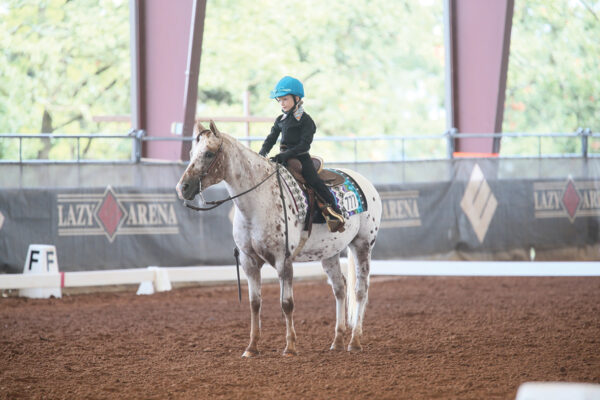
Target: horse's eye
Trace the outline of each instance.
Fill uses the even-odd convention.
[[[208,151],[206,152],[205,153],[205,157],[208,158],[212,158],[216,155],[212,152]]]

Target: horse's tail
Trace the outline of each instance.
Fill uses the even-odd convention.
[[[347,280],[346,284],[347,288],[347,296],[348,324],[352,329],[354,322],[357,312],[356,289],[356,270],[355,266],[354,257],[349,247],[347,250],[348,265],[347,270]]]

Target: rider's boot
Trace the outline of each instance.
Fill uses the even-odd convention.
[[[333,203],[334,204],[326,204],[325,209],[329,215],[325,216],[328,228],[332,232],[342,232],[345,230],[344,225],[345,223],[342,211],[338,208],[337,204]]]

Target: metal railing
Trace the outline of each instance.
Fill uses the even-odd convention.
[[[459,133],[453,130],[437,135],[389,136],[315,136],[314,142],[350,143],[353,155],[353,160],[344,160],[344,162],[372,162],[372,160],[359,159],[359,150],[360,144],[369,141],[400,142],[400,156],[382,161],[419,161],[452,159],[455,154],[455,147],[456,139],[467,138],[493,139],[498,138],[537,138],[538,145],[536,154],[518,155],[507,155],[497,154],[500,158],[583,157],[600,157],[600,152],[597,154],[589,152],[589,143],[591,138],[600,138],[600,134],[592,133],[591,129],[580,128],[575,132],[563,133]],[[0,159],[0,163],[134,163],[147,162],[142,159],[142,147],[144,142],[161,141],[192,141],[191,137],[174,136],[164,137],[147,137],[144,130],[132,130],[125,134],[18,134],[14,133],[0,134],[0,141],[11,140],[18,140],[18,159]],[[67,139],[76,141],[75,152],[75,158],[68,160],[51,160],[27,159],[23,157],[23,142],[32,139]],[[81,153],[81,140],[94,140],[97,139],[132,140],[131,158],[126,160],[102,159],[83,159]],[[440,140],[440,149],[446,146],[445,156],[441,157],[410,158],[406,148],[408,143],[425,140]],[[580,152],[565,154],[542,154],[542,140],[549,138],[567,138],[580,140]],[[250,146],[255,142],[263,143],[265,136],[247,136],[236,138]]]

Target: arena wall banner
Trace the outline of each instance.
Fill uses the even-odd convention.
[[[5,215],[0,235],[0,266],[4,272],[21,272],[28,245],[32,243],[53,243],[56,247],[62,271],[144,267],[152,265],[169,266],[229,264],[233,262],[233,243],[230,218],[231,204],[206,213],[198,213],[183,206],[172,189],[141,190],[134,188],[113,188],[109,187],[98,189],[54,190],[25,189],[0,191],[1,212]]]
[[[418,181],[418,169],[415,164],[399,166],[394,184],[392,166],[385,167],[387,177],[368,174],[372,166],[363,167],[362,173],[375,182],[383,201],[382,223],[373,255],[374,259],[432,259],[528,260],[534,251],[537,259],[577,259],[600,260],[600,182],[597,164],[590,162],[575,164],[570,161],[533,177],[530,170],[524,171],[525,179],[507,175],[506,170],[518,170],[504,162],[485,160],[461,160],[428,169],[443,172],[438,180]],[[42,185],[49,181],[37,177],[36,170],[58,180],[51,168],[31,167],[34,172],[21,168],[21,181],[11,188],[5,174],[0,189],[0,273],[21,273],[29,244],[35,243],[56,245],[62,271],[144,267],[152,265],[172,266],[234,264],[232,229],[233,204],[229,203],[208,212],[200,213],[186,208],[175,194],[174,185],[183,170],[183,165],[151,166],[136,165],[116,167],[114,175],[108,166],[101,175],[94,166],[91,174],[85,165],[70,170],[60,166],[66,186]],[[227,194],[222,185],[207,189],[207,199],[224,198]]]

